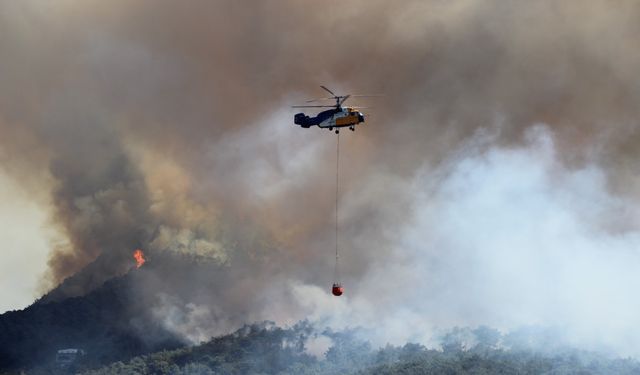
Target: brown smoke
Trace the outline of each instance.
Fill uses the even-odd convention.
[[[335,144],[329,132],[294,127],[288,106],[324,94],[318,87],[321,83],[341,92],[387,95],[357,103],[375,106],[362,129],[343,137],[344,237],[366,251],[345,257],[354,278],[391,252],[392,233],[403,225],[412,202],[403,192],[418,168],[440,165],[469,137],[483,131],[499,134],[495,142],[505,145],[517,144],[530,126],[545,122],[553,131],[563,159],[570,167],[592,162],[605,167],[613,190],[634,196],[638,189],[637,170],[640,85],[636,75],[639,62],[640,5],[633,1],[413,1],[393,2],[376,0],[315,2],[289,1],[82,1],[35,2],[5,2],[0,7],[0,162],[35,194],[48,196],[52,223],[69,241],[54,246],[49,263],[51,286],[77,271],[102,253],[109,259],[103,271],[105,278],[129,265],[131,251],[138,247],[153,251],[176,250],[211,256],[223,264],[238,247],[247,246],[254,266],[256,257],[287,262],[287,266],[268,265],[267,270],[321,283],[330,263]],[[254,271],[237,264],[239,278]],[[262,248],[282,251],[261,254],[260,241],[269,242]]]

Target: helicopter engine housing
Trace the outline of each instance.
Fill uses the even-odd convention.
[[[305,115],[304,113],[299,113],[294,116],[294,123],[299,125],[304,128],[308,128],[311,126],[310,121],[310,117]]]

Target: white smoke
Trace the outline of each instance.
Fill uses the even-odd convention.
[[[416,341],[435,346],[437,332],[456,326],[488,325],[506,331],[529,325],[552,327],[563,334],[557,339],[580,348],[614,351],[622,355],[640,355],[640,304],[635,297],[640,286],[638,245],[640,238],[638,230],[611,232],[611,224],[634,215],[623,200],[608,193],[602,170],[592,165],[571,170],[557,161],[552,134],[544,125],[531,127],[527,135],[528,143],[518,148],[489,147],[492,136],[477,136],[452,158],[448,166],[435,170],[424,169],[416,175],[412,189],[415,202],[411,223],[397,237],[402,239],[359,280],[351,280],[346,285],[346,295],[338,299],[331,297],[328,289],[311,286],[294,286],[295,294],[309,319],[338,328],[360,326],[369,329],[371,339],[378,344]]]
[[[176,296],[160,293],[156,304],[152,310],[152,316],[159,322],[169,331],[175,334],[191,344],[197,344],[206,341],[215,336],[227,333],[231,326],[230,320],[226,314],[213,306],[200,305],[193,303],[187,303]]]

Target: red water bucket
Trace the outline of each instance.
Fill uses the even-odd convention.
[[[339,284],[333,284],[332,290],[332,294],[335,296],[340,296],[343,294],[344,290],[344,288]]]

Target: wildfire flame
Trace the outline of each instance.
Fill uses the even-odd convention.
[[[140,268],[146,261],[144,257],[144,254],[142,250],[138,249],[136,249],[133,254],[134,259],[135,257],[136,264],[136,268]]]

